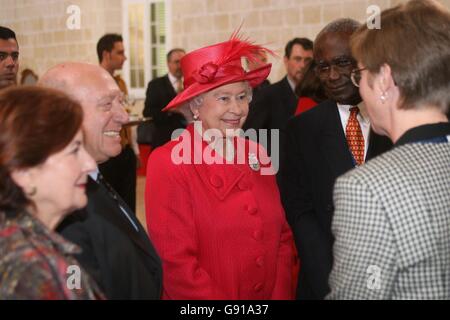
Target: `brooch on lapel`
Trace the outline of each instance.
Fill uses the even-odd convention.
[[[253,153],[249,153],[248,158],[249,165],[252,170],[257,171],[260,169],[260,164],[256,156],[257,155]]]

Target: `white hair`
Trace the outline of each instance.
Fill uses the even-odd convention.
[[[186,103],[190,110],[192,109],[190,108],[199,108],[202,106],[204,99],[205,94],[210,91],[206,91],[208,92],[202,93],[187,101]],[[253,90],[248,81],[244,81],[245,87],[246,85],[245,91],[249,98],[249,104],[252,100]]]

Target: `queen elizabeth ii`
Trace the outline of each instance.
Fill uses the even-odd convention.
[[[165,107],[164,111],[186,107],[192,112],[194,123],[187,127],[178,138],[155,150],[149,157],[145,196],[146,212],[148,231],[163,261],[163,299],[293,299],[298,267],[292,233],[286,221],[274,175],[269,173],[271,169],[269,158],[258,144],[238,135],[247,115],[253,87],[261,83],[270,73],[271,65],[267,64],[248,73],[242,67],[241,58],[255,59],[258,52],[269,50],[232,36],[230,40],[190,52],[181,61],[185,90],[179,94]]]

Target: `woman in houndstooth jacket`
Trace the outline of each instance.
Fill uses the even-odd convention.
[[[435,1],[414,0],[397,7],[383,11],[381,15],[381,31],[364,26],[352,37],[352,50],[358,62],[358,68],[351,73],[354,84],[359,86],[361,95],[366,104],[373,129],[380,134],[387,135],[394,143],[393,149],[338,179],[334,191],[335,213],[332,229],[336,240],[334,246],[334,264],[330,279],[331,292],[328,299],[450,299],[449,279],[450,275],[450,126],[446,117],[450,104],[450,12]]]

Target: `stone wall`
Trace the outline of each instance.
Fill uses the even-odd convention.
[[[0,24],[8,26],[16,32],[20,48],[20,70],[31,68],[39,75],[52,66],[60,62],[69,60],[80,61],[97,62],[96,49],[97,40],[106,32],[122,32],[121,0],[74,0],[70,1],[62,0],[0,0]],[[66,25],[69,15],[66,11],[71,4],[80,6],[81,12],[81,25],[79,30],[69,30]]]
[[[296,36],[305,36],[313,39],[324,25],[334,19],[341,17],[350,17],[364,22],[366,18],[366,8],[371,4],[379,5],[383,9],[404,1],[405,0],[168,0],[171,14],[172,47],[179,46],[192,50],[199,47],[228,39],[231,33],[242,24],[241,31],[255,41],[267,45],[279,54],[279,59],[271,59],[274,65],[270,78],[274,82],[284,75],[284,67],[282,63],[283,49],[286,42]],[[17,34],[20,47],[20,59],[21,69],[31,68],[39,75],[53,65],[66,60],[97,62],[95,47],[97,41],[105,32],[115,32],[122,33],[122,0],[0,0],[0,24],[11,27]],[[70,4],[78,5],[81,10],[81,30],[69,30],[65,24],[69,14],[65,12]],[[450,8],[450,0],[440,1]]]
[[[212,43],[223,41],[229,38],[230,34],[242,24],[242,31],[258,43],[266,44],[280,55],[278,59],[272,59],[273,67],[270,79],[275,82],[285,74],[282,58],[286,42],[295,37],[307,37],[313,40],[318,33],[328,22],[341,17],[350,17],[362,22],[366,21],[367,17],[366,10],[369,5],[378,5],[382,10],[406,1],[403,0],[255,0],[172,0],[172,28],[174,45],[181,46],[190,50]],[[450,0],[441,0],[446,6],[450,8]]]

